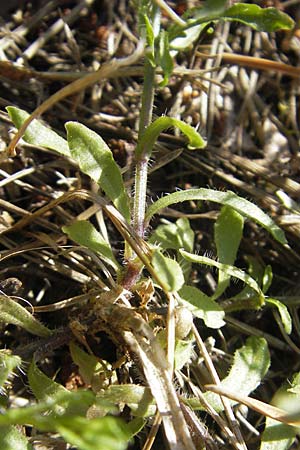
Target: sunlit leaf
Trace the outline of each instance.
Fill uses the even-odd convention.
[[[79,372],[83,379],[86,384],[91,386],[94,392],[98,392],[105,387],[111,383],[116,382],[117,379],[116,374],[112,367],[108,362],[87,353],[75,344],[76,343],[70,342],[70,350],[73,361],[79,366]]]
[[[170,117],[164,116],[158,118],[147,127],[137,145],[136,150],[136,157],[138,158],[146,152],[149,157],[152,152],[153,147],[160,133],[165,130],[169,128],[174,127],[178,128],[188,138],[189,142],[188,148],[192,150],[193,149],[201,149],[205,147],[206,143],[199,133],[191,126],[180,120]]]
[[[66,418],[66,412],[68,417],[74,417],[78,411],[86,412],[87,408],[94,402],[95,395],[90,391],[78,391],[74,392],[66,391],[61,391],[52,396],[50,394],[46,400],[25,407],[17,408],[11,408],[0,415],[0,427],[4,425],[11,425],[18,424],[20,425],[29,424],[40,430],[47,431],[55,431],[57,420],[60,415],[60,411]]]
[[[262,290],[265,294],[267,292],[272,283],[273,277],[272,267],[269,265],[267,265],[264,270],[264,273],[262,279]]]
[[[13,374],[15,369],[21,365],[21,359],[19,356],[11,354],[10,350],[6,350],[2,349],[4,350],[0,350],[0,394],[2,390],[2,389],[5,385],[5,384]]]
[[[16,427],[12,426],[0,426],[0,446],[1,450],[33,450],[33,448],[27,439],[25,435],[20,432]]]
[[[193,254],[183,251],[185,250],[180,250],[181,255],[185,258],[192,262],[202,264],[213,267],[215,267],[222,271],[227,275],[238,279],[242,281],[258,293],[261,299],[261,303],[264,304],[264,297],[263,293],[255,280],[246,273],[240,269],[236,267],[229,265],[220,263],[210,258],[203,256]]]
[[[28,371],[28,378],[31,390],[32,390],[36,398],[42,402],[49,402],[53,401],[54,403],[51,409],[51,414],[57,415],[59,416],[63,414],[75,415],[79,414],[84,415],[91,403],[92,394],[88,393],[86,400],[85,402],[83,396],[80,401],[76,401],[76,397],[74,397],[74,393],[69,391],[60,384],[54,381],[39,370],[35,363],[32,362]],[[60,397],[60,396],[64,398],[64,402],[56,402],[56,399]]]
[[[87,221],[83,220],[78,220],[70,225],[62,227],[62,230],[73,240],[77,243],[88,248],[89,249],[100,255],[102,259],[113,267],[115,271],[118,271],[120,267],[114,255],[110,246],[107,242],[91,223]]]
[[[265,339],[252,336],[253,337],[248,338],[246,344],[241,348],[235,352],[233,364],[226,378],[222,379],[220,386],[237,393],[242,396],[247,396],[258,387],[267,372],[270,365],[270,357],[266,340]],[[223,405],[218,395],[208,391],[205,395],[206,399],[216,410],[221,411],[223,410]],[[236,404],[236,401],[231,401],[232,404]]]
[[[266,297],[266,303],[275,306],[278,310],[282,323],[287,334],[290,334],[292,330],[292,320],[287,307],[283,303],[278,300],[274,298]]]
[[[123,450],[127,449],[130,440],[132,436],[132,430],[120,419],[116,417],[107,417],[93,419],[89,420],[82,417],[73,417],[75,418],[63,417],[59,418],[56,428],[66,441],[80,450]]]
[[[196,287],[190,286],[185,285],[180,289],[179,294],[183,304],[192,312],[194,316],[203,319],[207,327],[213,328],[217,329],[225,325],[224,318],[225,314],[221,307],[212,299],[206,295]]]
[[[281,30],[288,30],[294,27],[294,22],[291,17],[281,11],[277,8],[270,7],[268,8],[262,8],[255,4],[241,3],[236,3],[224,12],[222,16],[223,20],[237,21],[249,26],[256,30],[270,32]]]
[[[160,84],[161,87],[166,86],[172,73],[174,65],[170,52],[169,38],[168,33],[164,30],[162,30],[159,37],[159,42],[157,56],[157,64],[162,68],[164,77],[162,82]]]
[[[217,250],[218,262],[226,264],[233,265],[235,261],[242,236],[244,220],[242,215],[229,206],[223,206],[214,227],[214,238]],[[214,295],[214,298],[218,298],[226,289],[230,282],[230,276],[229,276],[220,270],[218,276],[218,284],[217,289]]]
[[[181,247],[187,251],[193,251],[194,245],[194,240],[195,234],[191,227],[188,219],[184,217],[177,220],[176,223],[165,221],[165,223],[158,226],[153,232],[149,240],[152,244],[159,242],[160,247],[164,249],[170,249],[179,250]]]
[[[283,244],[287,243],[284,233],[276,224],[273,220],[258,207],[249,201],[238,196],[234,193],[230,191],[224,192],[203,188],[198,189],[191,189],[179,192],[175,192],[161,198],[152,204],[148,209],[146,213],[146,222],[149,222],[153,215],[172,204],[176,204],[184,201],[199,200],[216,202],[217,203],[230,206],[243,216],[253,220],[263,227],[278,241]]]
[[[67,137],[68,143],[72,157],[77,161],[82,172],[90,176],[94,181],[98,183],[105,193],[128,222],[130,217],[129,208],[129,199],[124,186],[120,169],[114,160],[111,151],[103,139],[97,134],[83,125],[76,122],[67,122],[65,125],[67,132]]]
[[[178,262],[171,258],[164,256],[159,250],[155,250],[152,257],[151,262],[153,268],[166,289],[169,291],[177,291],[181,288],[184,283],[184,278],[182,270]]]
[[[194,344],[193,340],[186,340],[176,339],[175,345],[174,366],[176,370],[180,370],[182,368],[191,360],[193,352]]]
[[[156,405],[155,403],[149,387],[139,385],[131,384],[124,384],[120,385],[117,384],[109,386],[106,390],[102,390],[97,396],[96,400],[96,404],[101,406],[110,403],[123,406],[125,403],[131,409],[131,413],[135,416],[142,417],[148,417],[154,415],[156,411]]]
[[[297,434],[297,430],[293,427],[275,420],[268,417],[267,416],[265,424],[265,429],[262,434],[260,450],[289,450],[295,440]]]
[[[268,417],[266,419],[265,428],[262,434],[260,450],[286,450],[290,449],[299,431],[299,427],[298,429],[292,426],[277,421]],[[293,387],[299,387],[300,374],[298,371],[289,382],[280,387],[275,394],[272,400],[272,404],[279,408],[285,410],[287,415],[290,414],[298,413],[298,417],[300,412],[299,403],[299,396],[300,390],[293,391]]]
[[[32,316],[33,315],[22,306],[15,301],[6,296],[0,295],[0,322],[11,324],[22,327],[27,331],[33,334],[38,336],[45,337],[49,336],[53,333]]]
[[[30,144],[38,146],[47,148],[55,151],[62,155],[67,156],[71,156],[67,141],[60,136],[52,130],[44,125],[40,122],[38,120],[34,120],[29,126],[24,134],[23,139]],[[9,115],[15,126],[19,129],[25,121],[30,115],[25,111],[18,108],[9,105],[6,109],[7,109]]]

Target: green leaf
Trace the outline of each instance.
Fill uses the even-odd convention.
[[[33,450],[33,448],[27,439],[25,435],[20,432],[16,427],[12,426],[0,426],[0,446],[1,450]]]
[[[0,295],[0,322],[7,323],[22,327],[27,331],[33,334],[38,336],[45,337],[49,336],[53,333],[36,319],[22,306],[15,301],[8,297]]]
[[[154,49],[154,45],[155,39],[153,27],[147,15],[145,14],[144,13],[143,17],[146,33],[146,38],[147,44],[146,55],[152,67],[156,66],[155,60]]]
[[[60,384],[55,382],[40,371],[34,362],[32,362],[28,371],[28,378],[31,390],[37,399],[42,402],[51,403],[53,402],[53,406],[49,410],[51,415],[59,416],[64,415],[70,415],[74,416],[79,414],[84,415],[91,404],[91,401],[94,397],[92,393],[88,392],[85,399],[83,395],[77,402],[74,393],[69,391]],[[56,402],[56,399],[61,397],[65,400],[61,402]]]
[[[186,364],[190,362],[193,354],[194,344],[193,340],[186,340],[176,339],[175,344],[174,365],[175,370],[181,370]]]
[[[299,428],[293,427],[275,420],[267,417],[266,420],[265,429],[262,435],[260,450],[286,450],[290,449],[296,437],[299,432]],[[275,394],[271,403],[275,406],[288,412],[287,415],[299,414],[299,392],[293,390],[294,386],[299,388],[300,372],[294,374],[292,382],[284,383]],[[292,388],[290,388],[291,384]]]
[[[267,8],[262,8],[255,4],[241,3],[235,3],[233,6],[226,10],[222,16],[223,20],[237,21],[249,26],[258,31],[262,31],[271,32],[281,30],[288,30],[293,28],[294,22],[291,17],[275,8],[271,7]]]
[[[296,394],[299,396],[300,396],[300,372],[294,374],[292,381],[289,383],[290,385],[287,390],[287,392],[291,393]]]
[[[16,368],[16,367],[21,366],[21,359],[19,356],[11,354],[10,350],[2,349],[0,351],[0,369],[1,367],[0,374],[0,393],[2,392],[2,388],[6,385],[5,384],[13,374],[13,373]]]
[[[113,254],[112,250],[109,244],[95,228],[90,222],[83,220],[79,220],[68,226],[63,226],[62,229],[69,237],[77,243],[81,245],[86,247],[94,252],[99,254],[105,262],[107,262],[116,272],[121,268]]]
[[[297,430],[296,428],[277,421],[273,419],[266,417],[265,429],[262,435],[262,439],[261,443],[260,450],[289,450],[294,442],[297,435]]]
[[[117,379],[116,374],[111,365],[107,362],[92,355],[88,354],[75,344],[72,341],[70,344],[70,350],[73,361],[79,366],[79,372],[83,379],[86,384],[91,386],[94,392],[98,392],[109,384],[115,382]]]
[[[167,85],[169,81],[169,77],[170,77],[173,71],[174,64],[173,63],[173,59],[171,56],[170,51],[169,38],[168,33],[164,30],[162,30],[159,37],[159,43],[157,55],[157,64],[160,65],[163,71],[163,76],[164,76],[163,80],[160,84],[161,88]]]
[[[124,423],[121,419],[114,417],[107,417],[93,419],[89,420],[82,417],[73,417],[75,418],[63,417],[59,418],[56,428],[66,441],[81,450],[126,450],[129,442],[132,436],[132,432],[129,426]]]
[[[18,424],[20,425],[29,424],[43,431],[55,431],[56,427],[56,422],[59,417],[59,412],[67,411],[68,413],[73,411],[75,412],[79,410],[86,412],[88,406],[90,406],[94,401],[94,394],[90,391],[65,392],[61,391],[53,396],[48,396],[46,400],[33,405],[20,408],[12,408],[0,415],[0,427],[2,426]],[[53,412],[55,410],[58,414],[49,414],[49,412]]]
[[[243,216],[229,206],[223,206],[214,227],[214,238],[217,250],[218,261],[221,263],[232,265],[234,264],[242,236],[244,221]],[[217,290],[214,295],[214,299],[221,296],[228,286],[230,282],[230,276],[219,270]]]
[[[160,247],[164,249],[171,249],[178,250],[183,248],[187,251],[193,251],[194,245],[194,240],[195,234],[191,227],[188,219],[184,217],[178,219],[175,224],[166,220],[164,224],[158,226],[154,231],[150,237],[149,242],[154,244],[159,243]]]
[[[181,255],[185,258],[192,262],[196,263],[203,264],[210,266],[215,267],[222,271],[227,275],[231,277],[237,278],[245,283],[255,291],[258,293],[261,299],[261,304],[265,303],[264,302],[264,295],[256,281],[249,275],[240,269],[236,267],[229,265],[220,263],[210,258],[185,252],[184,250],[180,250]]]
[[[184,283],[184,278],[183,273],[180,266],[177,261],[171,258],[164,256],[159,250],[155,250],[151,259],[151,263],[162,284],[162,287],[169,291],[177,291],[181,288]]]
[[[47,127],[40,122],[35,119],[29,126],[24,134],[23,139],[30,144],[38,146],[47,148],[55,151],[62,155],[66,156],[70,156],[70,153],[67,141],[60,136],[52,130]],[[16,127],[19,129],[25,121],[30,115],[26,111],[12,106],[8,106],[7,109],[9,116]]]
[[[195,234],[191,227],[188,219],[183,217],[178,219],[175,224],[164,219],[164,224],[158,226],[154,231],[149,239],[149,242],[155,245],[158,243],[160,248],[165,249],[173,249],[177,251],[181,248],[183,248],[188,251],[192,252],[194,247],[194,242]],[[177,254],[177,260],[184,274],[185,280],[189,279],[191,268],[191,263],[183,259],[180,254]]]
[[[266,303],[275,306],[278,310],[282,323],[287,334],[290,334],[292,330],[292,320],[287,307],[282,303],[278,300],[274,298],[266,297],[268,298],[265,298]]]
[[[266,340],[265,339],[252,336],[253,337],[248,338],[245,345],[235,352],[233,364],[229,372],[228,376],[221,381],[221,386],[239,394],[243,396],[247,396],[257,388],[266,374],[270,365],[270,357]],[[208,392],[204,394],[207,401],[218,411],[222,411],[224,408],[219,396],[216,393]],[[237,403],[234,401],[230,400],[232,405]]]
[[[111,151],[103,139],[97,134],[83,125],[75,122],[67,122],[65,125],[67,132],[67,138],[70,151],[72,156],[78,163],[82,172],[90,176],[94,181],[98,183],[103,190],[127,221],[130,219],[129,204],[129,199],[124,186],[120,169],[114,160]]]
[[[151,155],[153,147],[160,133],[165,130],[171,127],[175,127],[179,128],[182,133],[186,135],[189,140],[188,148],[192,150],[193,149],[201,149],[205,147],[206,143],[198,132],[194,128],[182,121],[171,117],[164,116],[157,119],[153,122],[147,127],[137,145],[136,150],[136,158],[138,158],[145,154],[149,156]]]
[[[206,295],[200,290],[195,287],[185,285],[180,289],[179,293],[182,303],[186,307],[192,312],[194,316],[203,319],[207,327],[213,328],[217,329],[225,325],[224,318],[225,314],[221,307],[212,299]]]
[[[172,25],[170,28],[170,45],[172,49],[181,50],[185,50],[197,40],[201,32],[206,26],[210,22],[210,18],[221,17],[226,9],[227,0],[207,0],[201,7],[197,8],[188,9],[184,16],[187,22],[189,28],[184,28],[177,25]]]
[[[191,44],[197,40],[202,30],[211,22],[217,22],[221,20],[239,22],[249,26],[256,30],[269,32],[276,31],[283,29],[292,29],[294,25],[294,21],[286,14],[275,8],[262,8],[256,5],[245,3],[237,3],[226,10],[227,0],[208,0],[199,8],[194,8],[187,11],[185,18],[187,23],[187,27],[173,26],[170,27],[170,47],[177,50],[186,50]]]
[[[269,265],[267,265],[264,270],[264,271],[262,279],[262,289],[264,293],[266,293],[271,285],[272,284],[273,276],[272,267]]]
[[[193,189],[172,193],[159,199],[150,206],[147,211],[145,220],[148,224],[153,215],[172,204],[176,204],[185,201],[197,200],[210,201],[230,206],[243,216],[252,219],[267,230],[276,240],[282,244],[286,244],[287,242],[284,233],[276,224],[273,220],[258,207],[252,203],[238,196],[230,191],[224,192],[203,188],[198,189]]]
[[[156,405],[155,403],[149,387],[131,384],[127,384],[119,385],[110,385],[106,390],[102,390],[97,396],[96,400],[96,404],[101,406],[112,403],[113,404],[122,405],[126,404],[131,409],[131,413],[135,416],[140,417],[146,417],[153,416],[156,411]]]

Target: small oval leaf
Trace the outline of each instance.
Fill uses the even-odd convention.
[[[177,261],[171,258],[164,256],[160,251],[156,250],[153,255],[151,261],[153,268],[158,276],[161,282],[163,287],[168,291],[177,291],[183,286],[184,282],[184,276],[181,268]]]

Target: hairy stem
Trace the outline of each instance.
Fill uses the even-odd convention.
[[[133,227],[139,237],[144,238],[144,224],[146,201],[147,178],[148,172],[149,153],[145,147],[136,161],[135,182],[135,191],[133,209]],[[151,123],[152,117],[152,112],[154,97],[154,83],[155,69],[148,60],[145,61],[144,72],[145,76],[144,81],[141,112],[138,138],[140,139],[146,128]]]

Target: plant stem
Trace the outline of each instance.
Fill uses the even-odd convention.
[[[147,184],[148,166],[149,158],[147,149],[143,149],[141,154],[136,161],[134,202],[133,207],[133,227],[139,237],[144,238],[144,223],[146,203],[146,194]],[[154,97],[154,84],[155,68],[151,65],[150,61],[146,58],[144,69],[144,84],[143,88],[141,112],[139,128],[139,134],[138,139],[140,139],[146,128],[151,122]]]

